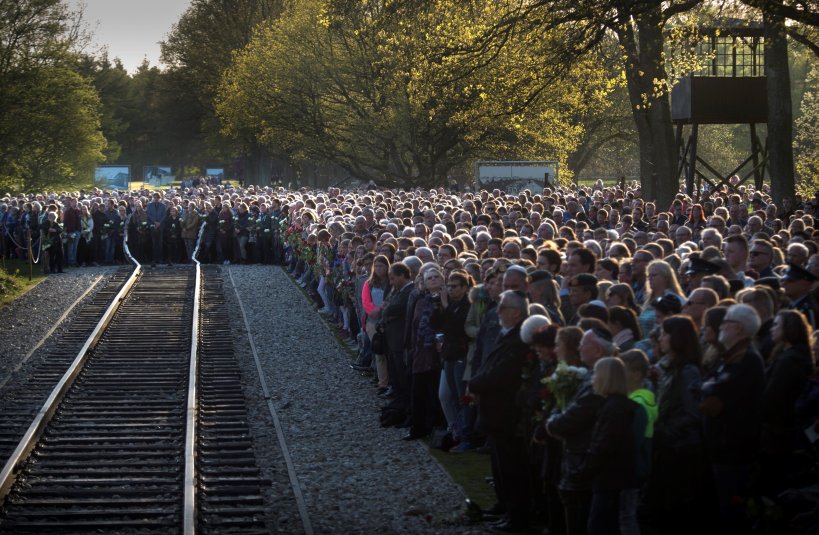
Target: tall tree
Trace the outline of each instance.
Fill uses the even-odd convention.
[[[90,184],[94,165],[103,159],[105,140],[100,131],[99,100],[90,82],[78,73],[77,58],[73,51],[78,42],[78,19],[58,0],[0,0],[0,183],[12,188],[46,189],[49,185]]]
[[[351,174],[387,185],[426,186],[442,184],[451,170],[477,158],[555,158],[565,162],[583,130],[576,120],[588,107],[605,106],[609,89],[604,70],[591,60],[577,62],[569,68],[556,59],[548,69],[542,58],[567,34],[556,31],[549,34],[520,34],[501,46],[492,45],[480,53],[460,55],[459,51],[475,46],[474,39],[502,13],[494,1],[463,3],[445,0],[426,3],[329,1],[301,2],[262,30],[237,58],[224,79],[218,109],[227,132],[234,136],[255,135],[264,143],[285,143],[295,156],[330,161],[347,169]]]
[[[226,159],[234,155],[236,151],[261,155],[253,140],[243,140],[235,145],[232,140],[221,135],[219,123],[215,116],[214,99],[223,74],[230,64],[233,53],[246,45],[253,35],[255,27],[260,23],[275,18],[281,10],[283,0],[192,0],[190,6],[174,26],[167,39],[161,43],[162,61],[169,66],[166,80],[174,94],[178,110],[184,110],[184,123],[189,126],[188,137],[193,139],[187,148],[187,158],[220,157]]]

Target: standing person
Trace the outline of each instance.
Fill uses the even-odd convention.
[[[250,235],[250,216],[247,205],[243,202],[239,202],[236,215],[234,218],[234,232],[236,236],[236,249],[239,252],[237,262],[244,264],[248,263],[248,252],[247,248]]]
[[[395,398],[393,403],[394,407],[405,412],[409,410],[411,376],[405,360],[405,328],[409,296],[414,287],[409,268],[401,263],[391,264],[388,273],[390,291],[385,302],[381,316],[387,344],[387,363],[388,373]]]
[[[108,220],[100,203],[96,202],[92,204],[92,209],[91,213],[93,220],[92,236],[93,236],[92,244],[93,254],[93,265],[97,266],[104,261],[106,241],[102,237],[107,235],[107,231],[105,225]]]
[[[566,524],[566,531],[568,535],[586,534],[592,499],[591,483],[582,474],[581,468],[590,444],[594,427],[605,399],[593,392],[592,373],[586,373],[574,396],[563,411],[550,417],[546,424],[546,433],[563,440],[563,453],[561,469],[561,477],[558,487],[561,500],[563,504]],[[583,365],[592,369],[599,360],[613,355],[616,348],[608,331],[597,328],[584,331],[580,343],[579,354]],[[560,338],[562,330],[557,333]]]
[[[365,344],[365,352],[371,349],[371,341],[376,332],[376,327],[383,307],[385,296],[389,290],[389,283],[388,274],[390,266],[388,259],[381,255],[373,258],[371,253],[367,253],[361,259],[362,268],[369,276],[363,284],[361,296],[366,339]],[[378,391],[378,395],[387,394],[390,380],[386,360],[386,355],[380,353],[372,355],[375,361]],[[370,368],[362,364],[360,368]]]
[[[167,211],[167,207],[160,200],[160,194],[155,192],[152,197],[154,199],[148,204],[147,211],[147,218],[150,230],[152,249],[151,259],[153,268],[158,263],[162,262],[163,256],[162,224],[166,217]]]
[[[661,371],[658,388],[658,414],[654,432],[654,452],[649,483],[645,495],[655,528],[664,533],[689,533],[701,526],[702,510],[701,506],[704,468],[702,424],[698,409],[701,397],[702,379],[700,368],[702,355],[695,325],[689,316],[676,315],[665,319],[660,327],[659,348],[664,357],[658,366]]]
[[[84,266],[90,265],[93,261],[93,230],[94,222],[87,206],[83,203],[80,208],[81,218],[81,227],[80,238],[77,251],[77,264]]]
[[[128,219],[126,206],[123,204],[117,208],[118,221],[116,225],[115,239],[114,260],[117,264],[123,264],[125,261],[123,245],[126,231],[126,226]]]
[[[440,293],[439,301],[442,305],[433,314],[432,325],[443,337],[440,353],[444,368],[439,387],[439,398],[446,417],[448,426],[457,442],[464,440],[463,429],[462,399],[465,393],[465,385],[463,379],[466,358],[469,347],[469,339],[465,331],[465,325],[470,306],[467,295],[474,282],[466,271],[459,270],[451,273],[446,283],[446,289]]]
[[[469,391],[477,397],[481,420],[490,442],[493,475],[499,500],[507,515],[507,520],[496,527],[502,531],[523,531],[528,528],[529,516],[529,501],[528,460],[526,454],[526,441],[529,437],[517,436],[520,411],[515,400],[521,384],[521,369],[528,350],[520,337],[520,327],[528,315],[528,298],[521,292],[508,290],[502,293],[497,309],[501,328],[500,334],[479,371],[469,382]]]
[[[205,222],[205,228],[202,237],[202,241],[198,255],[198,259],[204,262],[212,262],[217,261],[216,250],[216,242],[218,235],[219,210],[213,206],[210,202],[204,202],[204,211],[203,215]]]
[[[641,422],[645,422],[647,417],[639,406],[627,397],[626,369],[622,361],[614,357],[606,357],[595,362],[593,378],[593,392],[605,399],[595,424],[587,452],[581,468],[581,473],[592,482],[592,499],[587,527],[589,535],[616,533],[620,520],[620,496],[623,491],[637,487],[636,447],[634,432],[634,419],[639,416]]]
[[[119,235],[119,231],[121,220],[113,199],[109,199],[105,213],[106,220],[103,224],[103,239],[105,243],[104,262],[107,265],[113,264],[116,247],[116,242]]]
[[[163,239],[167,247],[167,262],[169,266],[175,262],[179,262],[182,256],[183,245],[182,236],[182,222],[179,216],[178,210],[176,206],[171,206],[168,211],[166,218],[163,223]]]
[[[438,401],[438,390],[441,374],[441,366],[440,353],[436,343],[436,335],[432,320],[434,314],[440,313],[441,303],[440,295],[444,289],[444,277],[436,267],[426,269],[416,286],[418,296],[411,308],[413,313],[410,329],[410,345],[412,369],[411,426],[409,434],[403,440],[411,440],[427,436],[437,424],[444,420],[441,416],[441,406]]]
[[[790,478],[798,469],[793,455],[797,445],[796,439],[801,430],[797,424],[795,409],[796,402],[804,391],[814,370],[813,356],[810,347],[810,326],[801,312],[790,310],[782,310],[775,317],[771,331],[773,340],[776,345],[766,370],[766,382],[762,402],[762,441],[763,491],[766,496],[778,495],[791,484]]]
[[[44,247],[49,250],[49,267],[48,269],[50,273],[63,273],[63,243],[62,245],[63,230],[62,226],[57,222],[57,212],[48,212],[46,221],[41,227],[41,239]]]
[[[149,254],[148,249],[150,241],[150,232],[148,225],[147,214],[143,206],[142,201],[136,200],[134,209],[129,221],[129,228],[128,245],[131,255],[141,263],[146,261]]]
[[[643,423],[641,418],[635,418],[635,430],[636,485],[622,490],[620,498],[620,530],[622,535],[639,535],[640,531],[637,516],[638,507],[641,501],[641,489],[649,477],[652,458],[652,444],[654,433],[654,427],[658,414],[658,408],[654,392],[650,389],[645,387],[650,373],[650,363],[645,353],[638,349],[631,349],[619,355],[626,368],[626,378],[628,397],[640,406],[645,414],[645,425],[637,425]]]
[[[761,412],[764,387],[764,363],[752,341],[760,326],[760,320],[756,311],[750,305],[738,304],[728,308],[720,329],[719,339],[725,350],[718,367],[702,386],[703,399],[700,409],[704,417],[706,442],[710,453],[723,533],[746,533],[749,528],[744,508],[736,499],[749,496],[751,468],[759,453],[762,423]]]
[[[187,211],[186,209],[182,223],[182,231],[181,236],[184,241],[186,256],[186,262],[191,262],[192,256],[198,235],[200,223],[200,216],[198,211],[193,203],[189,203]]]
[[[65,248],[66,252],[65,256],[67,265],[71,267],[78,267],[77,256],[77,251],[82,228],[81,223],[81,215],[80,211],[77,207],[77,198],[69,197],[67,201],[67,206],[63,213],[64,231],[67,239]]]
[[[230,264],[233,257],[233,244],[234,226],[233,215],[231,211],[231,205],[229,201],[224,201],[218,214],[217,224],[218,230],[217,253],[219,261],[226,265]]]

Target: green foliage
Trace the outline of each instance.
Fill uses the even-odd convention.
[[[797,177],[797,191],[807,198],[813,197],[813,192],[819,190],[819,145],[817,141],[819,137],[819,88],[819,66],[815,65],[809,73],[805,84],[807,88],[803,96],[801,106],[801,116],[796,120],[795,129],[796,134],[794,146]]]
[[[381,185],[428,186],[443,183],[451,171],[479,158],[559,159],[565,163],[583,131],[580,119],[591,107],[605,108],[612,83],[592,56],[568,66],[549,52],[565,37],[565,32],[522,32],[480,53],[464,53],[478,48],[485,32],[503,16],[506,3],[490,1],[460,2],[440,0],[419,6],[400,2],[330,2],[314,0],[294,4],[278,19],[260,27],[252,41],[236,55],[221,84],[216,108],[226,133],[235,139],[254,139],[294,158],[334,162],[360,178],[372,179]]]
[[[77,42],[76,21],[59,0],[0,0],[0,185],[7,189],[42,190],[60,185],[89,185],[94,165],[102,159],[105,140],[100,131],[99,99],[92,85],[77,72],[76,57],[70,52]]]

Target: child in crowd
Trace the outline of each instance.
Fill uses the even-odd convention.
[[[638,349],[633,349],[622,353],[620,357],[625,366],[628,398],[641,406],[647,418],[635,418],[635,445],[637,474],[641,485],[646,481],[651,465],[651,446],[654,430],[654,424],[658,415],[658,407],[654,393],[646,387],[650,366],[649,359],[643,351]],[[637,518],[637,508],[640,501],[640,488],[630,488],[622,491],[620,501],[620,530],[623,535],[635,535],[640,533]]]

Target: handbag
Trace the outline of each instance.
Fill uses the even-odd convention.
[[[374,354],[382,355],[386,354],[387,348],[386,336],[383,330],[379,328],[373,335],[371,341],[371,349]]]

